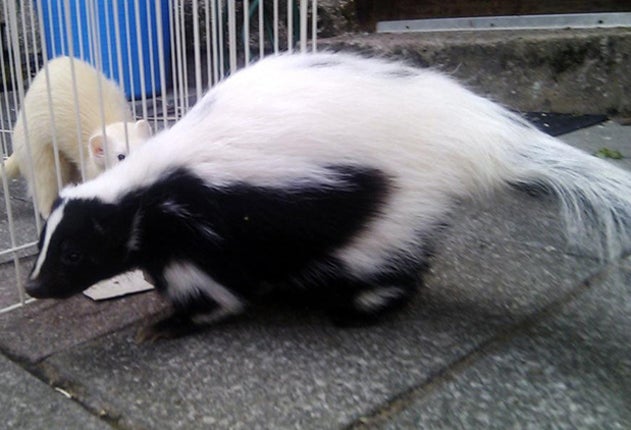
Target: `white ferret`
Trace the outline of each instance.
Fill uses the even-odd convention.
[[[25,97],[22,109],[19,113],[13,131],[13,153],[5,162],[6,176],[15,179],[20,173],[27,179],[30,191],[34,196],[40,213],[45,219],[49,215],[52,204],[59,193],[56,172],[53,138],[54,134],[59,152],[59,165],[62,185],[80,181],[82,177],[80,167],[83,160],[85,179],[91,179],[127,156],[128,151],[149,138],[151,134],[151,128],[145,120],[132,122],[132,114],[124,93],[116,83],[108,79],[89,64],[69,57],[58,57],[47,63],[50,86],[50,100],[45,70],[41,70],[33,81]],[[72,80],[72,67],[74,67],[75,85]],[[52,100],[52,118],[49,101]],[[82,135],[78,139],[79,126]]]

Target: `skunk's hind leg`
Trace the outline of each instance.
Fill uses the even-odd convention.
[[[363,325],[377,322],[383,316],[404,306],[411,298],[417,290],[421,282],[420,275],[397,274],[377,277],[368,281],[361,281],[355,280],[341,283],[346,285],[337,285],[334,303],[329,309],[330,315],[334,324],[341,326]]]
[[[407,285],[385,285],[383,286],[377,286],[358,292],[353,298],[353,306],[356,312],[363,314],[380,314],[392,309],[396,308],[405,303],[411,296],[414,289]]]

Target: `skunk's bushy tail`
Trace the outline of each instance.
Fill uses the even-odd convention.
[[[631,173],[604,160],[568,145],[537,130],[513,114],[506,114],[520,138],[515,140],[512,150],[505,159],[511,176],[510,181],[516,184],[539,186],[553,193],[559,199],[561,216],[566,228],[566,232],[569,243],[594,252],[602,260],[611,260],[631,249]]]

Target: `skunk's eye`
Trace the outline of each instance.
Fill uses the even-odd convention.
[[[61,256],[61,260],[62,264],[67,265],[75,265],[81,262],[83,258],[83,254],[77,249],[69,246],[62,246]]]
[[[119,161],[123,161],[126,157],[126,155],[124,154],[118,154],[117,158],[118,158]]]

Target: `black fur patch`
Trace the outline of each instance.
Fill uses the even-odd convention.
[[[343,267],[331,257],[331,253],[357,235],[384,205],[388,195],[390,180],[377,169],[355,166],[328,166],[332,174],[340,180],[333,186],[297,178],[296,182],[283,187],[262,187],[251,183],[239,182],[223,187],[215,187],[183,168],[166,174],[162,179],[146,188],[129,193],[116,204],[108,204],[95,199],[77,199],[67,201],[62,219],[51,238],[45,262],[38,278],[30,283],[29,291],[39,297],[64,297],[83,290],[95,282],[134,267],[142,267],[156,280],[158,289],[165,289],[163,271],[168,264],[177,261],[195,265],[221,284],[245,298],[259,295],[264,284],[306,282],[343,277]]]
[[[316,183],[285,188],[262,187],[243,182],[220,188],[209,187],[203,180],[184,170],[178,170],[132,199],[140,198],[142,202],[142,232],[140,264],[159,278],[162,268],[172,260],[183,260],[194,264],[208,273],[216,281],[246,297],[256,295],[259,286],[263,283],[285,282],[290,279],[303,276],[305,270],[313,270],[316,263],[329,262],[331,252],[346,243],[364,227],[369,220],[377,214],[387,198],[389,180],[380,172],[374,169],[350,166],[334,166],[329,168],[344,179],[343,184],[333,188]]]

